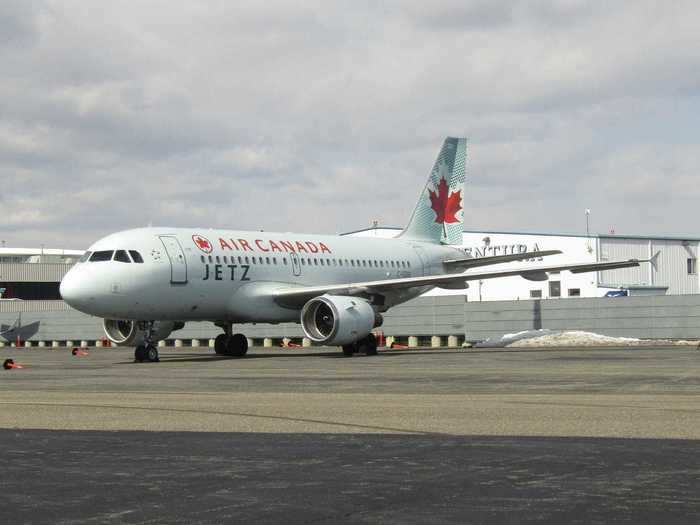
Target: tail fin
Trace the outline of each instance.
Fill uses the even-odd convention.
[[[408,239],[447,244],[461,244],[463,231],[463,193],[465,177],[466,147],[466,138],[447,137],[444,142],[424,189],[421,194],[408,225],[399,236]]]

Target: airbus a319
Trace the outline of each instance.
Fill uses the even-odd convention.
[[[406,228],[394,238],[388,239],[327,235],[158,227],[134,229],[112,234],[95,242],[61,282],[60,294],[70,306],[89,315],[101,317],[106,335],[117,345],[135,345],[135,361],[158,361],[157,342],[190,321],[210,321],[223,330],[215,339],[216,354],[241,357],[248,351],[247,338],[232,327],[249,323],[300,322],[306,336],[316,344],[341,346],[344,354],[377,354],[377,342],[371,331],[382,324],[382,314],[394,306],[410,300],[435,287],[454,289],[467,287],[469,281],[518,276],[533,280],[547,280],[547,272],[590,272],[637,266],[643,261],[635,260],[553,266],[522,266],[523,260],[562,253],[557,250],[522,253],[470,259],[457,246],[462,243],[466,138],[446,138]],[[521,262],[513,269],[483,270],[487,265]]]

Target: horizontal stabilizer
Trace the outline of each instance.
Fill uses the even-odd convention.
[[[561,250],[545,250],[543,251],[523,252],[516,254],[502,255],[474,258],[454,259],[443,261],[443,264],[448,267],[457,267],[466,269],[516,261],[520,261],[552,255],[557,255],[563,253]]]

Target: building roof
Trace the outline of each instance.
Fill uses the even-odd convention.
[[[44,255],[75,256],[81,256],[85,250],[56,249],[44,248],[12,248],[4,247],[0,249],[0,256],[21,256]]]
[[[700,237],[692,235],[685,236],[679,235],[672,236],[650,235],[631,235],[615,234],[591,233],[590,235],[582,234],[542,232],[508,231],[482,230],[464,230],[464,233],[469,234],[517,235],[540,236],[563,237],[586,238],[590,237],[595,238],[618,239],[656,240],[691,241],[700,242]],[[349,235],[377,230],[387,230],[400,231],[404,228],[389,226],[379,226],[375,227],[368,227],[339,234],[342,235]]]

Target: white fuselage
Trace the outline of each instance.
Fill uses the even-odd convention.
[[[115,233],[97,241],[89,249],[90,253],[122,250],[140,253],[143,263],[116,260],[86,261],[75,264],[61,283],[61,294],[70,305],[88,314],[111,319],[144,320],[203,320],[239,322],[279,322],[299,320],[299,308],[282,306],[273,301],[274,291],[283,288],[347,283],[442,274],[446,272],[441,261],[464,255],[458,249],[437,244],[397,239],[379,239],[307,234],[171,228],[144,228]],[[377,309],[383,310],[424,293],[429,288],[424,286],[391,291]]]

